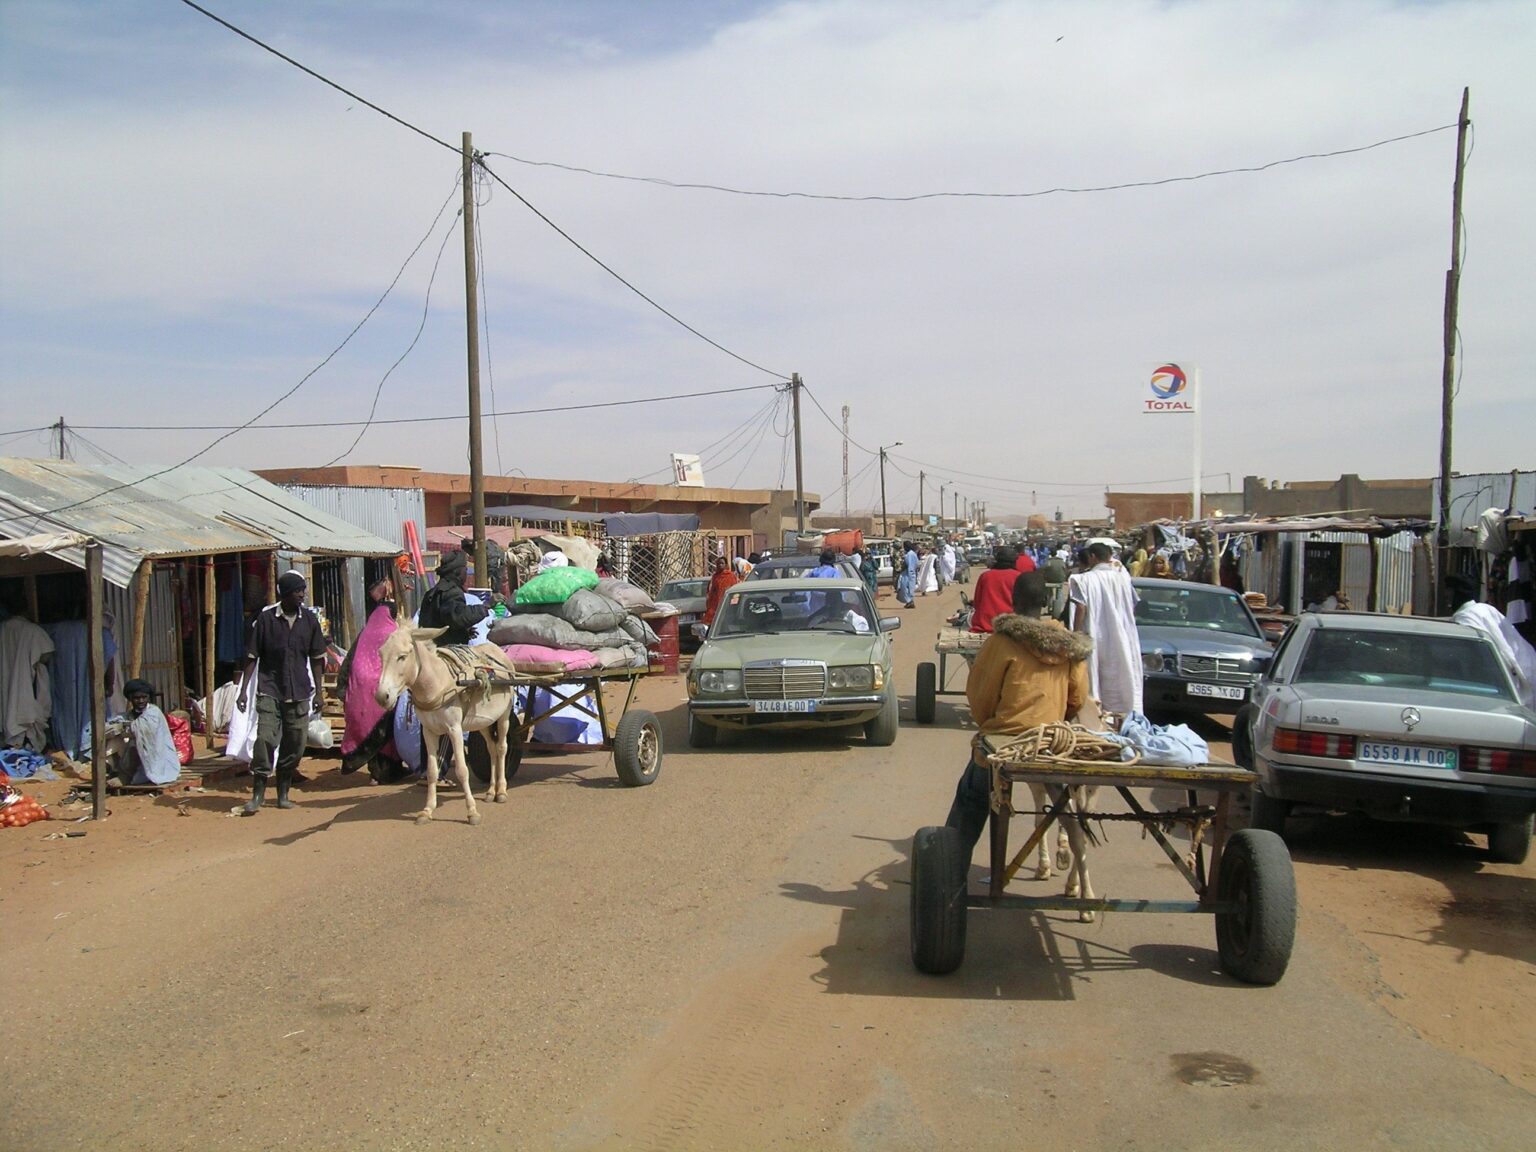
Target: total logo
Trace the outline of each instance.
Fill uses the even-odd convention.
[[[1144,401],[1144,412],[1192,413],[1195,408],[1187,396],[1188,380],[1187,374],[1178,364],[1165,363],[1155,369],[1151,376],[1150,383],[1152,398]]]

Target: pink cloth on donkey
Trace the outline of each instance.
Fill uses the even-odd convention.
[[[381,674],[380,649],[396,628],[394,616],[387,605],[379,605],[374,610],[356,641],[349,674],[344,712],[345,728],[341,746],[342,755],[347,755],[357,748],[390,709],[379,706],[375,697]],[[385,756],[398,758],[392,738],[381,751]]]

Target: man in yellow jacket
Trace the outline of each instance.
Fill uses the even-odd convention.
[[[1092,641],[1086,634],[1070,631],[1060,623],[1042,615],[1047,605],[1047,585],[1041,572],[1021,573],[1013,587],[1013,612],[993,619],[993,633],[977,654],[967,681],[967,698],[978,733],[972,744],[972,756],[960,779],[946,824],[962,833],[967,861],[987,822],[990,808],[991,769],[978,762],[977,746],[983,735],[1015,736],[1042,724],[1063,721],[1077,714],[1089,697],[1089,679],[1086,660],[1092,651]]]

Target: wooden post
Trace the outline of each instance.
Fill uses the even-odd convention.
[[[144,648],[144,636],[150,585],[153,569],[153,560],[143,559],[136,571],[134,579],[134,615],[128,674],[128,678],[140,677]]]
[[[216,589],[214,557],[210,555],[206,559],[203,586],[203,599],[205,654],[202,671],[204,696],[207,703],[208,720],[205,724],[205,746],[211,752],[214,747],[214,734],[211,720],[215,677],[216,649]]]
[[[474,184],[475,158],[471,134],[465,131],[462,135],[463,230],[465,261],[466,321],[468,379],[469,437],[468,443],[471,487],[471,520],[473,535],[472,553],[477,583],[485,587],[488,570],[486,540],[484,471],[483,465],[478,343],[478,283],[475,246]]]
[[[176,689],[178,693],[184,693],[187,687],[181,614],[182,594],[182,572],[180,564],[171,567],[172,609],[174,625],[173,641],[174,669],[176,677]]]
[[[1442,380],[1442,418],[1440,456],[1439,547],[1444,554],[1450,548],[1450,483],[1452,475],[1453,407],[1455,384],[1455,354],[1459,300],[1463,186],[1466,138],[1469,125],[1469,88],[1464,88],[1458,121],[1457,153],[1453,185],[1453,229],[1451,263],[1445,281]],[[1432,602],[1439,612],[1442,593],[1437,579]],[[1447,558],[1442,554],[1442,567]]]
[[[201,682],[205,655],[204,651],[203,630],[201,626],[201,612],[193,614],[191,634],[194,646],[194,678]],[[192,562],[184,559],[177,566],[183,584],[189,591],[188,601],[200,603],[201,587],[186,567]],[[207,705],[211,717],[211,699]],[[178,597],[178,612],[180,602]]]
[[[266,592],[266,602],[269,606],[277,602],[277,555],[274,550],[269,556],[269,577]]]
[[[104,607],[103,602],[103,546],[98,543],[90,543],[85,550],[87,594],[88,676],[91,716],[92,814],[93,820],[102,820],[106,814],[106,772],[105,768],[106,706],[104,683],[106,661],[103,640]]]
[[[803,384],[799,373],[793,373],[791,379],[796,491],[795,501],[796,509],[797,536],[805,534],[805,510],[803,480],[803,467],[800,404],[800,396]]]
[[[41,624],[37,582],[36,575],[28,572],[24,577],[23,582],[29,616],[33,624]]]

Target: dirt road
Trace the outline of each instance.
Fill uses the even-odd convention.
[[[704,753],[686,749],[680,680],[645,684],[646,703],[665,717],[668,758],[655,786],[625,790],[600,756],[527,759],[505,804],[472,829],[452,798],[430,828],[409,821],[422,793],[323,773],[293,811],[229,820],[235,790],[193,799],[184,818],[168,803],[114,799],[114,815],[80,840],[43,841],[50,824],[0,833],[4,970],[1,1147],[65,1148],[972,1149],[1035,1145],[1066,1148],[1528,1148],[1536,1116],[1530,998],[1536,967],[1536,869],[1486,865],[1468,837],[1334,821],[1299,825],[1294,845],[1303,912],[1293,966],[1277,988],[1241,987],[1219,973],[1207,918],[1119,915],[1085,926],[1066,916],[974,915],[964,967],[945,979],[920,976],[907,960],[907,845],[916,826],[942,821],[967,745],[957,709],[942,703],[934,727],[911,724],[911,678],[954,594],[899,614],[904,730],[891,750],[834,739],[775,739]],[[1102,894],[1182,898],[1178,876],[1131,831],[1115,826],[1093,867]]]

